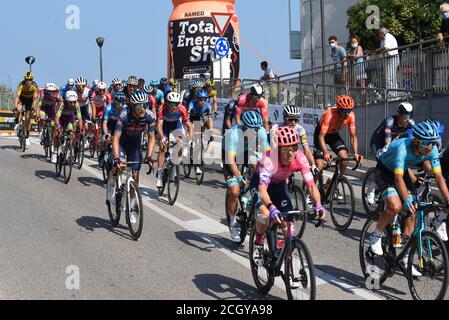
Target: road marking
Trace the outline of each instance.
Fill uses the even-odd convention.
[[[221,233],[228,232],[228,228],[215,220],[179,202],[174,205],[200,218],[196,220],[183,221],[166,211],[160,208],[153,203],[156,199],[148,197],[143,197],[143,204],[150,209],[155,212],[173,222],[179,226],[195,235],[199,238],[214,245],[218,250],[250,271],[249,259],[236,254],[222,243],[212,238],[212,236]],[[367,300],[382,300],[382,298],[365,289],[353,285],[315,268],[316,276],[316,283],[317,287],[327,284],[337,287],[346,292],[350,293]],[[83,166],[83,169],[99,179],[103,178],[101,173],[89,166]],[[282,290],[285,291],[285,285],[278,276],[275,280],[275,285]],[[96,162],[85,158],[85,162],[93,164],[97,164]],[[151,188],[142,184],[141,187],[152,190]],[[41,145],[33,141],[31,142],[36,145]],[[248,245],[248,239],[244,242]]]

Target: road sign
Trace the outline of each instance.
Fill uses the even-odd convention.
[[[228,55],[230,49],[230,45],[227,39],[222,37],[216,41],[215,48],[216,55],[222,58]]]
[[[211,15],[214,21],[216,26],[218,29],[221,36],[223,36],[225,33],[229,25],[233,15],[232,13],[211,13]]]

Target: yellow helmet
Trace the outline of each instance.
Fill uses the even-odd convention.
[[[170,85],[175,86],[177,85],[177,83],[175,79],[174,78],[170,78],[169,83]]]
[[[207,79],[205,83],[206,86],[210,87],[214,87],[215,85],[215,84],[214,80],[210,79]]]
[[[25,80],[33,80],[34,78],[34,76],[32,72],[27,72],[26,74],[25,72],[24,79]]]

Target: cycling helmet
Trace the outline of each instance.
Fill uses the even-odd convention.
[[[67,91],[65,98],[68,102],[74,102],[78,101],[78,94],[74,91]]]
[[[251,128],[257,129],[261,128],[263,124],[263,120],[261,115],[260,114],[260,113],[253,111],[248,111],[243,114],[242,119],[243,122],[246,127]]]
[[[144,91],[140,90],[136,90],[131,96],[131,102],[134,104],[147,103],[148,101],[148,97],[147,95]]]
[[[99,90],[106,90],[107,88],[107,84],[103,82],[99,82],[97,88]]]
[[[208,92],[206,90],[202,89],[198,91],[197,96],[198,99],[207,99],[209,96]]]
[[[410,103],[406,102],[404,102],[398,105],[397,112],[401,115],[413,115],[413,107]]]
[[[160,83],[156,80],[151,80],[150,85],[154,87],[157,87],[159,84]]]
[[[115,85],[121,85],[122,83],[120,79],[116,77],[112,80],[112,84]]]
[[[126,95],[122,92],[119,92],[115,94],[114,100],[117,104],[118,103],[124,104],[126,99]]]
[[[94,80],[92,84],[92,85],[94,89],[98,84],[100,81],[98,80]]]
[[[251,93],[254,97],[261,98],[263,96],[264,92],[264,91],[263,87],[259,84],[256,84],[251,87]]]
[[[214,87],[215,85],[215,84],[214,80],[210,79],[208,79],[205,81],[205,85],[208,87]]]
[[[70,79],[67,80],[67,85],[70,86],[74,86],[75,84],[75,80],[70,78]]]
[[[188,87],[190,88],[194,88],[195,82],[195,80],[194,79],[190,79],[188,83]]]
[[[441,135],[444,133],[444,124],[438,120],[431,119],[427,119],[424,121],[433,124],[436,128],[438,133]]]
[[[138,81],[138,83],[142,83],[145,84],[145,79],[141,78],[139,78]]]
[[[167,101],[170,103],[181,103],[181,95],[179,93],[175,92],[170,92],[167,96]]]
[[[127,85],[128,83],[128,85],[132,85],[137,86],[138,85],[138,81],[137,77],[133,76],[132,76],[128,77]]]
[[[279,127],[277,131],[277,136],[278,146],[281,147],[297,145],[299,142],[299,136],[297,130],[294,128],[286,126],[282,127]]]
[[[149,85],[144,86],[144,89],[143,89],[146,94],[151,94],[151,93],[153,90],[153,86]]]
[[[87,85],[87,79],[86,79],[82,77],[78,77],[75,81],[76,85],[82,85],[80,86]]]
[[[355,105],[353,98],[347,95],[342,95],[338,97],[337,96],[336,102],[337,108],[341,110],[353,110]]]
[[[294,105],[288,105],[290,106],[285,106],[283,113],[283,117],[286,118],[299,118],[301,114],[301,112],[300,108]]]
[[[31,82],[34,78],[34,76],[32,72],[27,72],[26,74],[25,72],[24,79],[25,80],[31,80]]]
[[[168,79],[164,77],[165,78],[161,78],[160,80],[160,84],[163,85],[167,85],[168,83]]]
[[[438,141],[440,137],[436,127],[432,124],[427,122],[421,122],[423,123],[416,124],[413,128],[413,134],[414,138],[425,141]]]
[[[57,86],[53,83],[47,83],[45,86],[45,91],[56,91],[58,90]]]
[[[169,79],[169,84],[172,86],[176,86],[177,84],[176,80],[174,78],[170,78],[172,79]]]

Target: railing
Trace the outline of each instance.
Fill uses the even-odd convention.
[[[0,110],[13,110],[14,108],[15,97],[15,93],[0,93]]]

